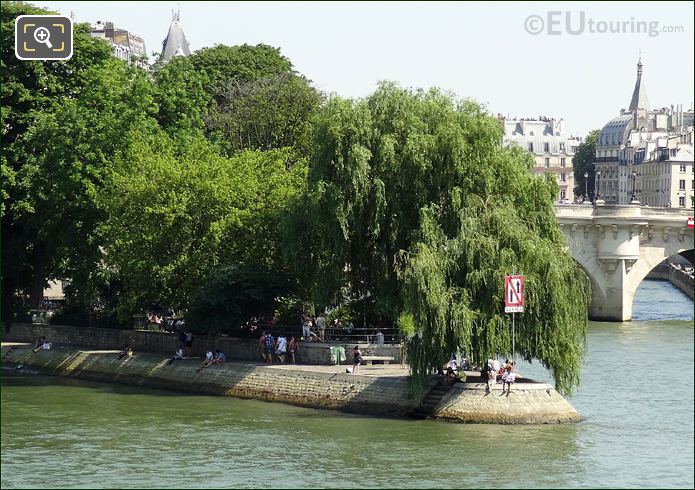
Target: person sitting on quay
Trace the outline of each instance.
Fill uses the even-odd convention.
[[[505,372],[502,376],[502,385],[503,383],[502,394],[506,393],[505,392],[505,386],[507,389],[507,397],[511,391],[511,386],[515,380],[515,374],[513,370],[511,365],[507,365],[505,368]]]
[[[211,363],[212,366],[212,364],[216,364],[223,365],[226,361],[226,355],[220,349],[216,349],[216,354]]]
[[[184,358],[184,352],[183,347],[179,346],[176,351],[174,355],[167,363],[167,365],[171,365],[175,360],[183,360]]]
[[[210,365],[211,365],[214,359],[212,351],[208,348],[206,351],[205,359],[202,361],[200,367],[195,371],[199,373],[202,369],[206,368]]]
[[[51,344],[45,336],[42,336],[37,342],[35,346],[32,351],[35,353],[39,351],[40,350],[48,350],[51,348]]]
[[[120,360],[124,357],[132,357],[133,355],[133,351],[129,344],[126,344],[123,351],[120,352],[116,359]]]

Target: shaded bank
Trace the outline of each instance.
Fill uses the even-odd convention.
[[[347,412],[392,417],[406,417],[418,407],[420,401],[411,397],[408,376],[351,375],[343,373],[318,371],[310,366],[274,367],[238,362],[211,367],[197,374],[198,359],[178,361],[168,366],[167,359],[155,354],[142,354],[118,360],[114,351],[82,350],[71,348],[59,348],[33,353],[29,345],[2,344],[2,361],[4,365],[13,366],[21,365],[47,373],[93,380],[168,389],[183,392],[257,399],[323,409],[335,409]],[[550,386],[544,383],[525,382],[516,384],[510,396],[500,396],[499,389],[487,396],[482,383],[460,383],[451,388],[432,412],[433,417],[456,422],[514,424],[560,423],[580,421],[580,414]]]

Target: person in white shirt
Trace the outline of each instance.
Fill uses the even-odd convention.
[[[283,334],[279,334],[279,335],[276,341],[276,348],[275,353],[278,358],[283,365],[286,357],[287,349],[287,339]]]
[[[502,381],[503,385],[502,392],[504,394],[506,386],[507,392],[507,397],[511,391],[511,386],[515,380],[515,374],[512,369],[511,365],[507,365],[504,373],[502,376]]]
[[[183,347],[179,346],[176,351],[174,357],[169,360],[167,364],[168,365],[172,364],[175,360],[181,360],[184,358],[184,354]]]
[[[206,354],[205,358],[198,369],[196,369],[196,372],[199,372],[213,363],[214,357],[212,352],[210,349],[206,349]]]

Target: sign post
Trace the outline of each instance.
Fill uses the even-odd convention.
[[[505,277],[505,313],[512,313],[512,358],[515,367],[515,313],[524,311],[524,277],[520,275],[509,275]]]

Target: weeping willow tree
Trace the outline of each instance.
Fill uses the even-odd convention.
[[[580,364],[584,353],[589,295],[589,281],[565,250],[552,205],[557,185],[552,178],[531,174],[532,158],[519,148],[502,148],[502,126],[477,104],[436,90],[414,92],[386,83],[365,100],[330,99],[315,123],[314,149],[310,167],[308,191],[289,222],[290,253],[298,258],[316,299],[331,304],[347,286],[356,295],[372,297],[377,313],[397,321],[409,332],[407,351],[415,391],[420,393],[429,381],[429,372],[445,363],[452,352],[463,351],[478,365],[495,353],[512,354],[511,319],[503,313],[505,275],[515,272],[526,276],[525,313],[516,316],[516,351],[527,360],[537,359],[552,372],[558,391],[569,394],[578,383]]]

